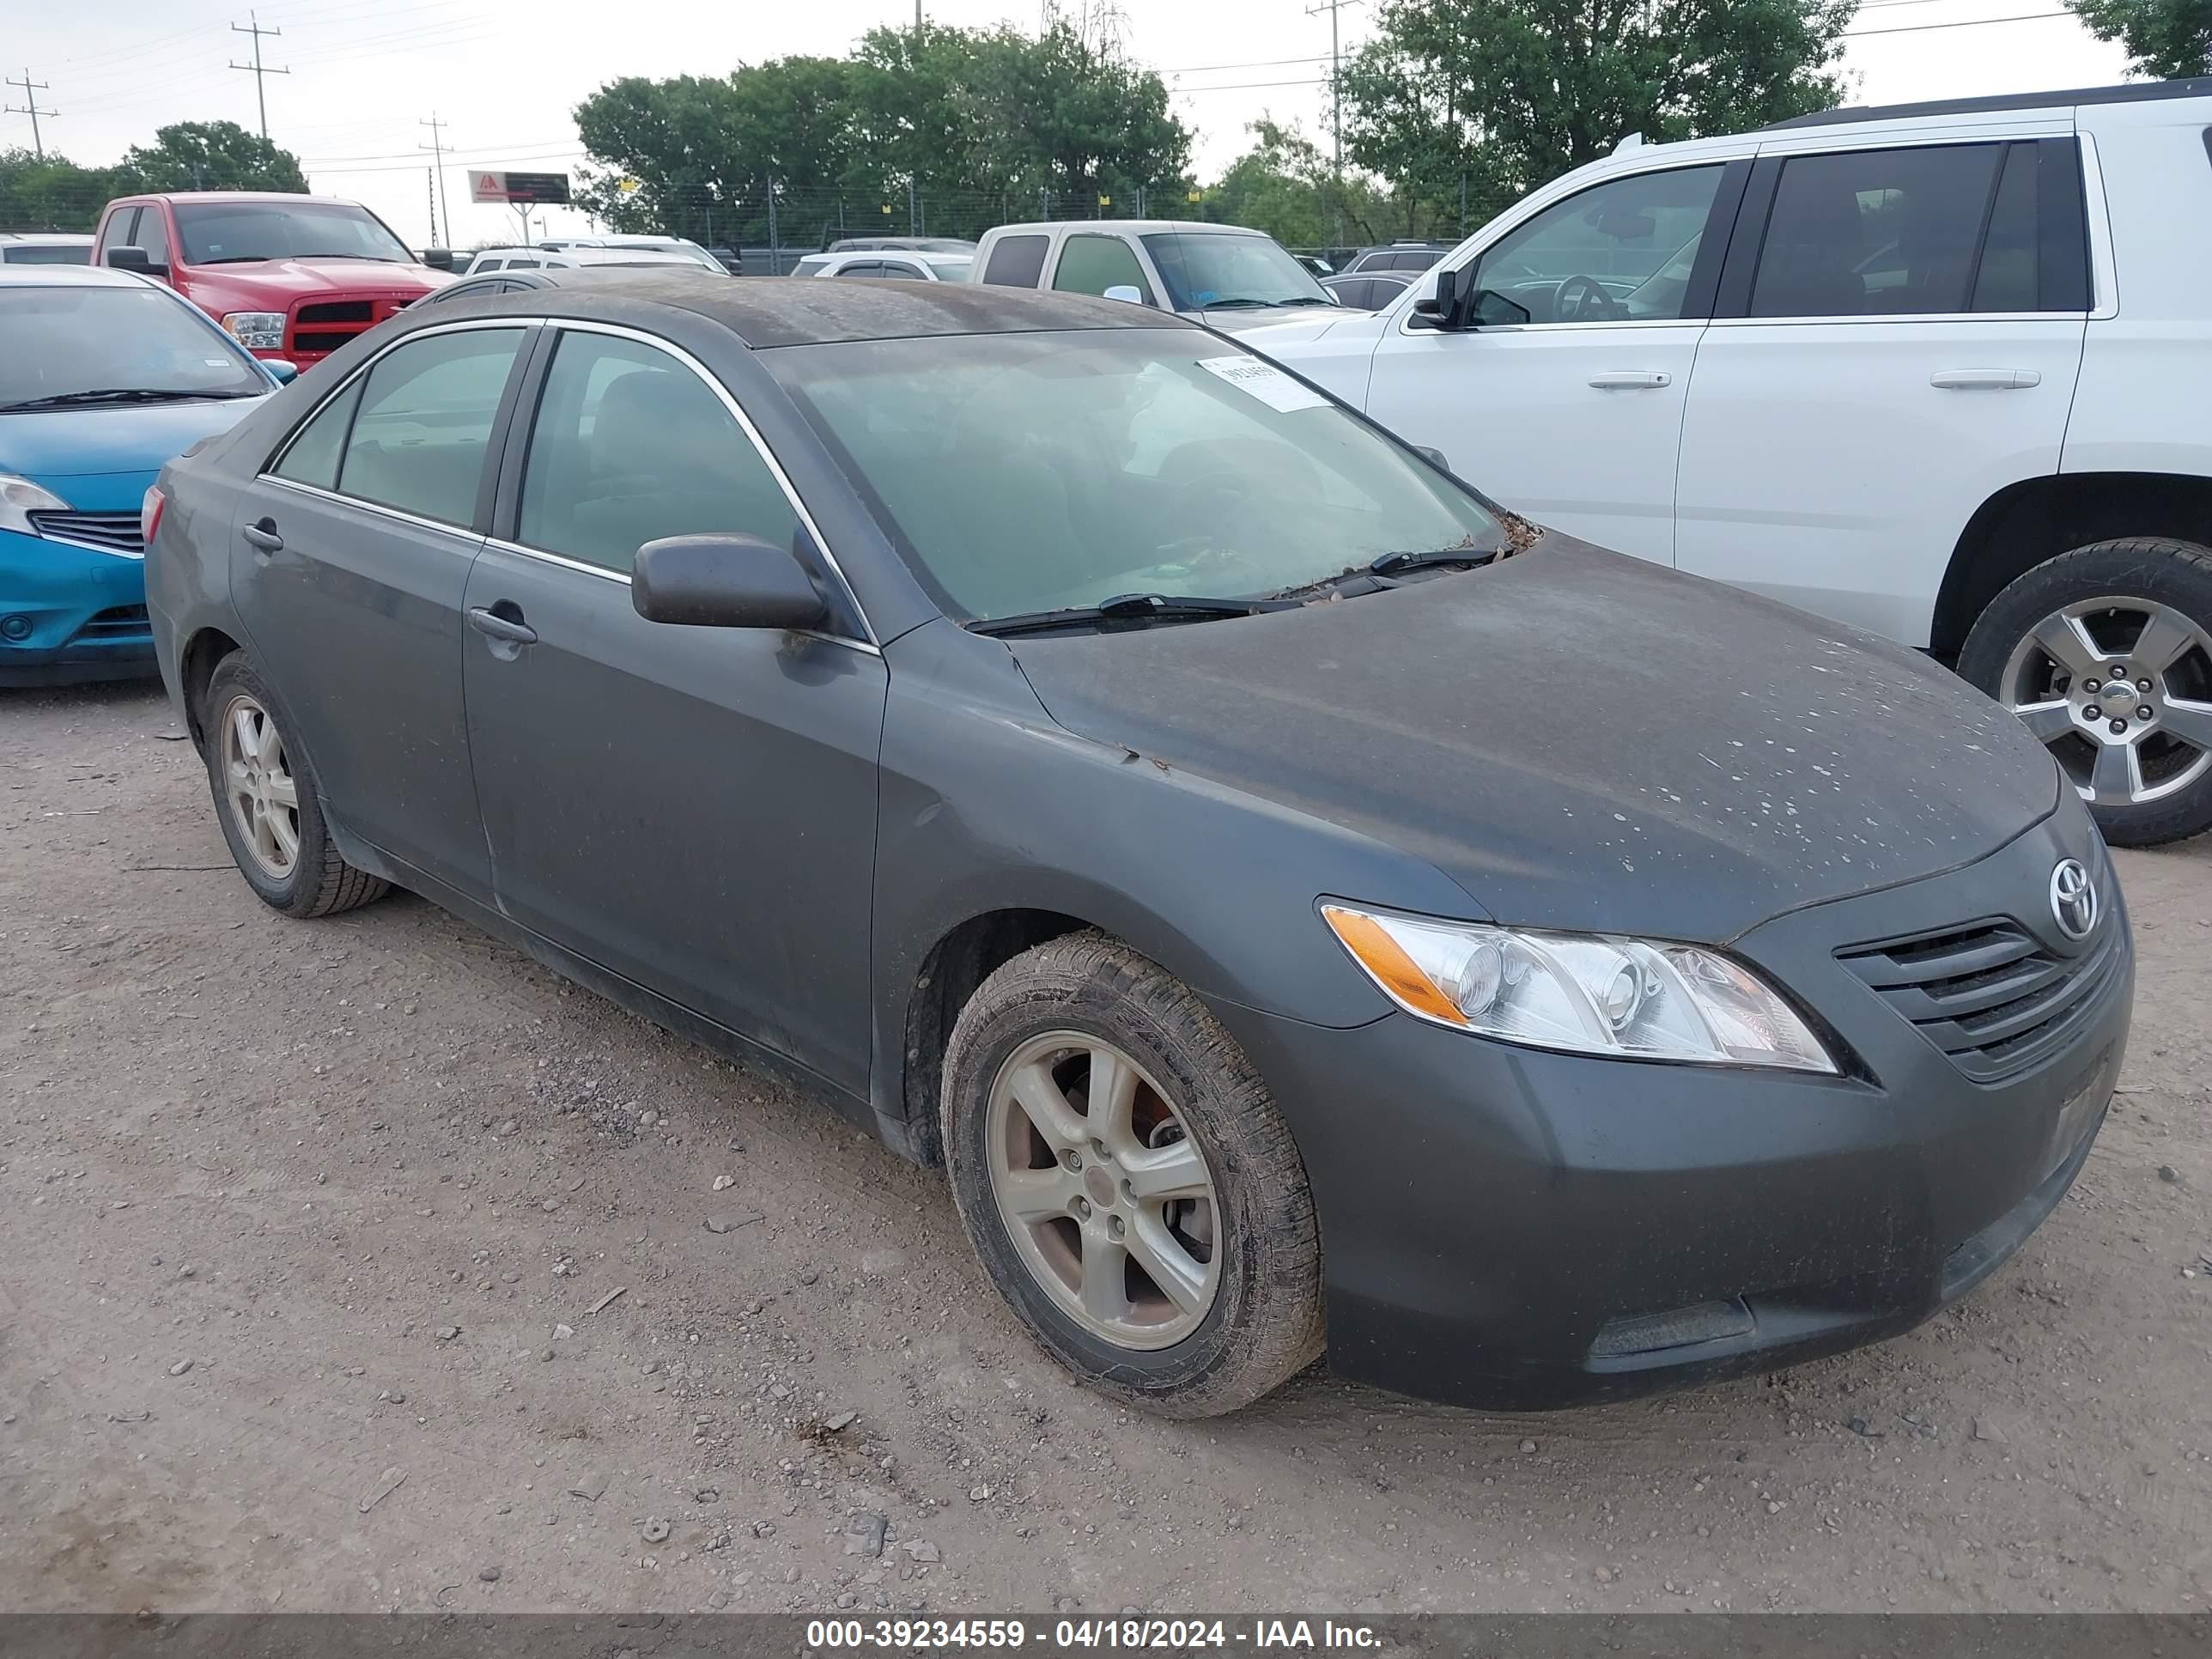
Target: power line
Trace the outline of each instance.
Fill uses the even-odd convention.
[[[21,87],[25,92],[27,104],[23,106],[6,106],[6,113],[26,113],[30,117],[33,136],[35,154],[40,161],[44,159],[42,137],[38,120],[41,114],[53,116],[58,112],[51,108],[40,110],[35,93],[50,89],[49,83],[31,82],[28,67],[21,80],[9,79],[4,83],[10,87]]]
[[[264,30],[258,25],[258,13],[249,10],[250,26],[230,25],[233,32],[247,33],[253,40],[253,63],[250,65],[231,63],[230,69],[252,72],[256,76],[257,97],[259,112],[260,135],[265,143],[269,137],[265,101],[265,76],[270,73],[289,74],[289,69],[265,70],[262,63],[261,40],[264,35],[282,36],[281,27]]]

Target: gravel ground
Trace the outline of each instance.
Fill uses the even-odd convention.
[[[19,1609],[1050,1610],[2206,1609],[2212,1605],[2212,843],[2118,858],[2142,943],[2137,1024],[2117,1107],[2075,1193],[2002,1273],[1921,1331],[1867,1352],[1650,1402],[1534,1419],[1428,1407],[1310,1374],[1247,1414],[1193,1426],[1128,1417],[1074,1387],[1029,1343],[973,1265],[939,1176],[912,1169],[775,1083],[658,1031],[410,896],[314,924],[267,912],[230,872],[196,759],[157,695],[137,686],[0,697],[0,1605]]]

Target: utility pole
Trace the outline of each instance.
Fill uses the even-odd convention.
[[[31,82],[28,67],[21,79],[8,79],[4,83],[10,88],[21,87],[27,98],[25,106],[7,106],[5,113],[26,113],[30,117],[33,136],[35,155],[40,161],[44,159],[42,137],[39,125],[40,114],[52,116],[58,112],[52,108],[41,110],[37,103],[36,92],[50,89],[49,83]]]
[[[1361,0],[1319,0],[1319,3],[1307,9],[1307,15],[1316,15],[1325,9],[1331,18],[1333,174],[1335,199],[1334,205],[1335,240],[1340,246],[1343,243],[1342,191],[1340,11],[1345,5],[1359,3]]]
[[[252,73],[256,77],[258,102],[259,112],[260,135],[265,142],[269,137],[265,104],[265,75],[270,74],[289,74],[289,69],[264,69],[261,55],[261,38],[264,35],[276,36],[282,33],[281,27],[262,29],[258,23],[258,13],[249,10],[249,26],[230,25],[234,32],[248,33],[253,40],[253,62],[250,64],[233,63],[228,66],[234,70]]]
[[[445,125],[434,112],[427,121],[418,121],[418,125],[428,128],[433,135],[429,148],[434,155],[435,189],[435,202],[443,231],[445,246],[452,246],[449,215],[446,208],[442,158],[442,129]]]

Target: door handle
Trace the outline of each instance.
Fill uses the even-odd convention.
[[[258,522],[244,526],[241,531],[242,538],[258,552],[264,555],[281,550],[284,545],[283,538],[275,527],[273,520],[264,518]]]
[[[512,620],[484,607],[469,607],[465,613],[470,627],[494,639],[519,645],[537,643],[538,636],[535,630],[519,620]]]
[[[1963,368],[1937,371],[1930,376],[1930,385],[1937,389],[1960,390],[2027,389],[2039,385],[2039,371],[2021,368]]]
[[[1615,371],[1599,374],[1589,378],[1589,385],[1595,389],[1605,390],[1663,388],[1671,384],[1671,375],[1666,372],[1649,371]]]

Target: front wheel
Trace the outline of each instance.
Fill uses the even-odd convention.
[[[2011,708],[2048,749],[2093,811],[2107,842],[2122,846],[2156,845],[2212,829],[2212,547],[2166,538],[2130,538],[2084,545],[2033,568],[2005,588],[1977,620],[1960,658],[1960,674]]]
[[[1048,942],[1006,963],[983,982],[961,1013],[947,1048],[942,1095],[944,1143],[955,1200],[975,1249],[994,1282],[1050,1353],[1095,1389],[1166,1415],[1198,1418],[1231,1411],[1257,1399],[1313,1360],[1321,1351],[1320,1247],[1310,1189],[1300,1157],[1261,1079],[1200,999],[1158,966],[1105,935],[1085,932]]]

